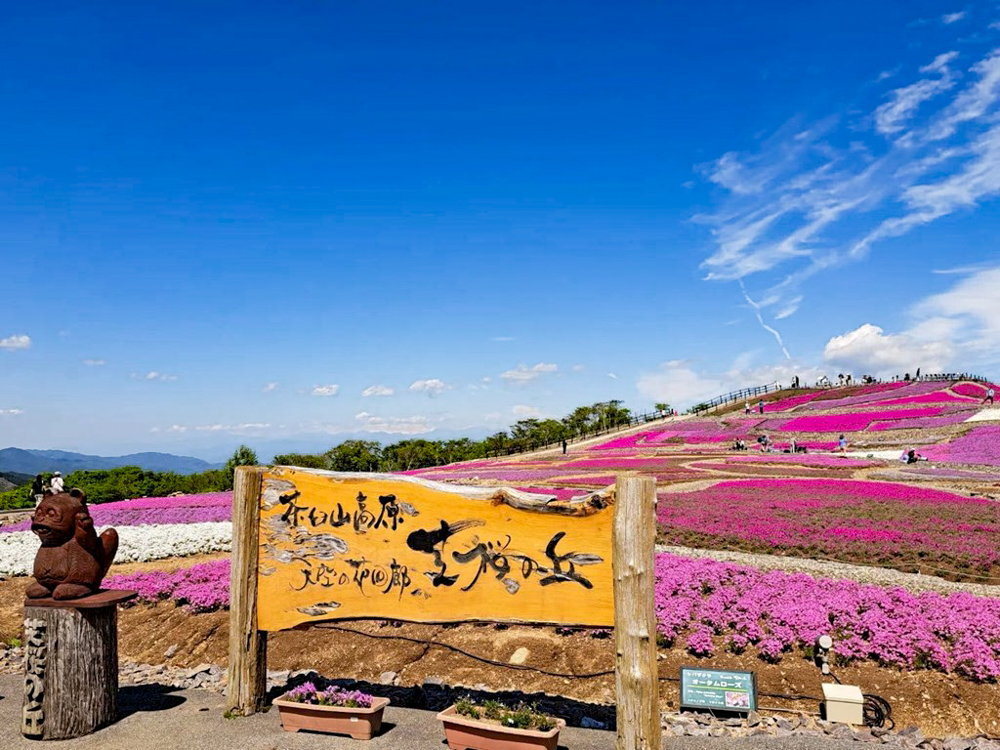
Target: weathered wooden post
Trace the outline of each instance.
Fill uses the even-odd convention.
[[[118,670],[117,605],[135,597],[135,591],[103,591],[77,600],[59,601],[47,597],[25,602],[25,689],[21,733],[28,738],[51,740],[81,737],[115,721],[118,714]]]
[[[623,474],[617,478],[613,536],[613,556],[615,621],[617,729],[616,750],[660,750],[661,740],[654,599],[655,587],[655,520],[656,490],[654,477]]]
[[[233,714],[249,715],[265,708],[267,633],[259,630],[257,617],[259,546],[260,500],[264,467],[236,467],[232,511],[232,544],[230,590],[230,626],[227,701],[227,710]]]

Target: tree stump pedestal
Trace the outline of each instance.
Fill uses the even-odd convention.
[[[67,739],[87,735],[117,720],[118,702],[117,604],[133,599],[137,593],[130,591],[106,590],[77,600],[29,599],[25,601],[25,673],[22,733],[27,738],[50,740]]]

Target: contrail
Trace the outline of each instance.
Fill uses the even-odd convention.
[[[753,309],[761,327],[772,334],[777,341],[787,359],[792,359],[787,349],[779,332],[774,328],[765,323],[760,311],[760,306],[750,297],[745,288],[743,280],[739,278],[739,283],[744,297]]]

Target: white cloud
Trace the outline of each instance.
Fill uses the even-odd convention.
[[[375,396],[382,397],[392,396],[394,393],[394,389],[383,385],[373,385],[364,389],[362,393],[363,397],[371,397]]]
[[[959,21],[965,18],[967,14],[965,11],[958,12],[947,14],[941,16],[941,21],[946,25],[950,25]]]
[[[208,432],[223,432],[241,434],[255,434],[270,427],[270,423],[253,422],[255,423],[227,424],[222,424],[218,423],[206,425],[200,425],[193,428],[195,431]],[[184,431],[188,428],[175,425],[170,429],[173,431]]]
[[[519,418],[527,418],[540,417],[541,413],[540,409],[527,405],[518,404],[512,407],[512,413]]]
[[[384,417],[373,415],[363,411],[354,416],[360,427],[367,432],[406,435],[414,435],[431,433],[435,428],[428,417],[421,415],[402,417]]]
[[[824,351],[824,359],[829,363],[865,374],[884,376],[913,372],[919,367],[925,373],[940,371],[967,371],[979,368],[994,369],[1000,365],[1000,297],[995,290],[1000,289],[1000,266],[984,269],[976,269],[945,291],[931,295],[913,305],[907,312],[909,326],[897,333],[887,333],[877,325],[867,324],[830,340]]]
[[[0,409],[0,416],[16,416],[24,413],[23,409],[11,408],[9,409]]]
[[[423,379],[414,381],[407,389],[414,392],[422,392],[432,396],[438,395],[446,390],[451,390],[453,386],[442,381],[442,380],[434,378],[435,379]]]
[[[938,56],[933,63],[920,69],[922,73],[941,72],[942,76],[938,78],[920,80],[910,85],[889,92],[890,100],[878,107],[874,112],[875,130],[883,135],[897,133],[903,130],[910,117],[916,112],[920,105],[952,87],[954,82],[946,63],[958,54],[953,52]]]
[[[516,368],[506,371],[500,375],[501,379],[509,383],[518,384],[522,384],[530,382],[536,379],[543,374],[555,372],[558,370],[558,365],[551,363],[538,363],[530,367],[524,364],[520,364]]]
[[[150,371],[144,374],[138,373],[131,373],[130,377],[133,379],[148,381],[175,381],[178,379],[178,375],[169,374],[156,371]]]
[[[584,365],[580,364],[576,364],[571,367],[573,372],[582,372],[586,369]]]
[[[515,338],[511,336],[496,336],[492,338],[492,341],[497,342],[511,342],[515,340]]]
[[[749,353],[738,356],[728,371],[721,373],[711,373],[699,372],[690,361],[676,360],[664,362],[656,372],[640,374],[636,387],[640,394],[651,402],[666,402],[679,409],[685,409],[697,403],[748,387],[779,384],[787,387],[795,376],[804,384],[814,382],[825,373],[820,368],[799,362],[787,360],[774,364],[753,365],[757,353]]]
[[[262,388],[262,392],[266,393],[275,391],[280,385],[278,382],[267,382]]]
[[[890,376],[907,372],[914,373],[918,367],[927,373],[942,371],[953,353],[945,342],[922,342],[908,334],[886,334],[881,327],[866,323],[853,331],[831,338],[823,352],[824,359],[829,365],[859,377],[863,375]]]
[[[80,361],[86,366],[104,366],[107,362],[103,359],[84,359]]]
[[[331,384],[327,385],[315,385],[311,391],[311,395],[315,396],[326,397],[336,396],[339,391],[340,387],[338,384]]]
[[[10,351],[28,349],[31,345],[31,338],[27,335],[13,335],[0,340],[0,349],[4,349]]]
[[[609,372],[608,374],[607,372],[607,377],[617,380],[618,376],[614,373],[613,372]]]

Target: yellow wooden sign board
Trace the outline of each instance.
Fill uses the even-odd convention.
[[[430,622],[477,620],[515,621],[607,627],[613,625],[612,529],[613,511],[608,496],[596,495],[565,501],[504,489],[448,485],[403,475],[340,473],[273,466],[264,473],[260,515],[258,585],[258,629],[270,632],[330,619],[377,618]]]

